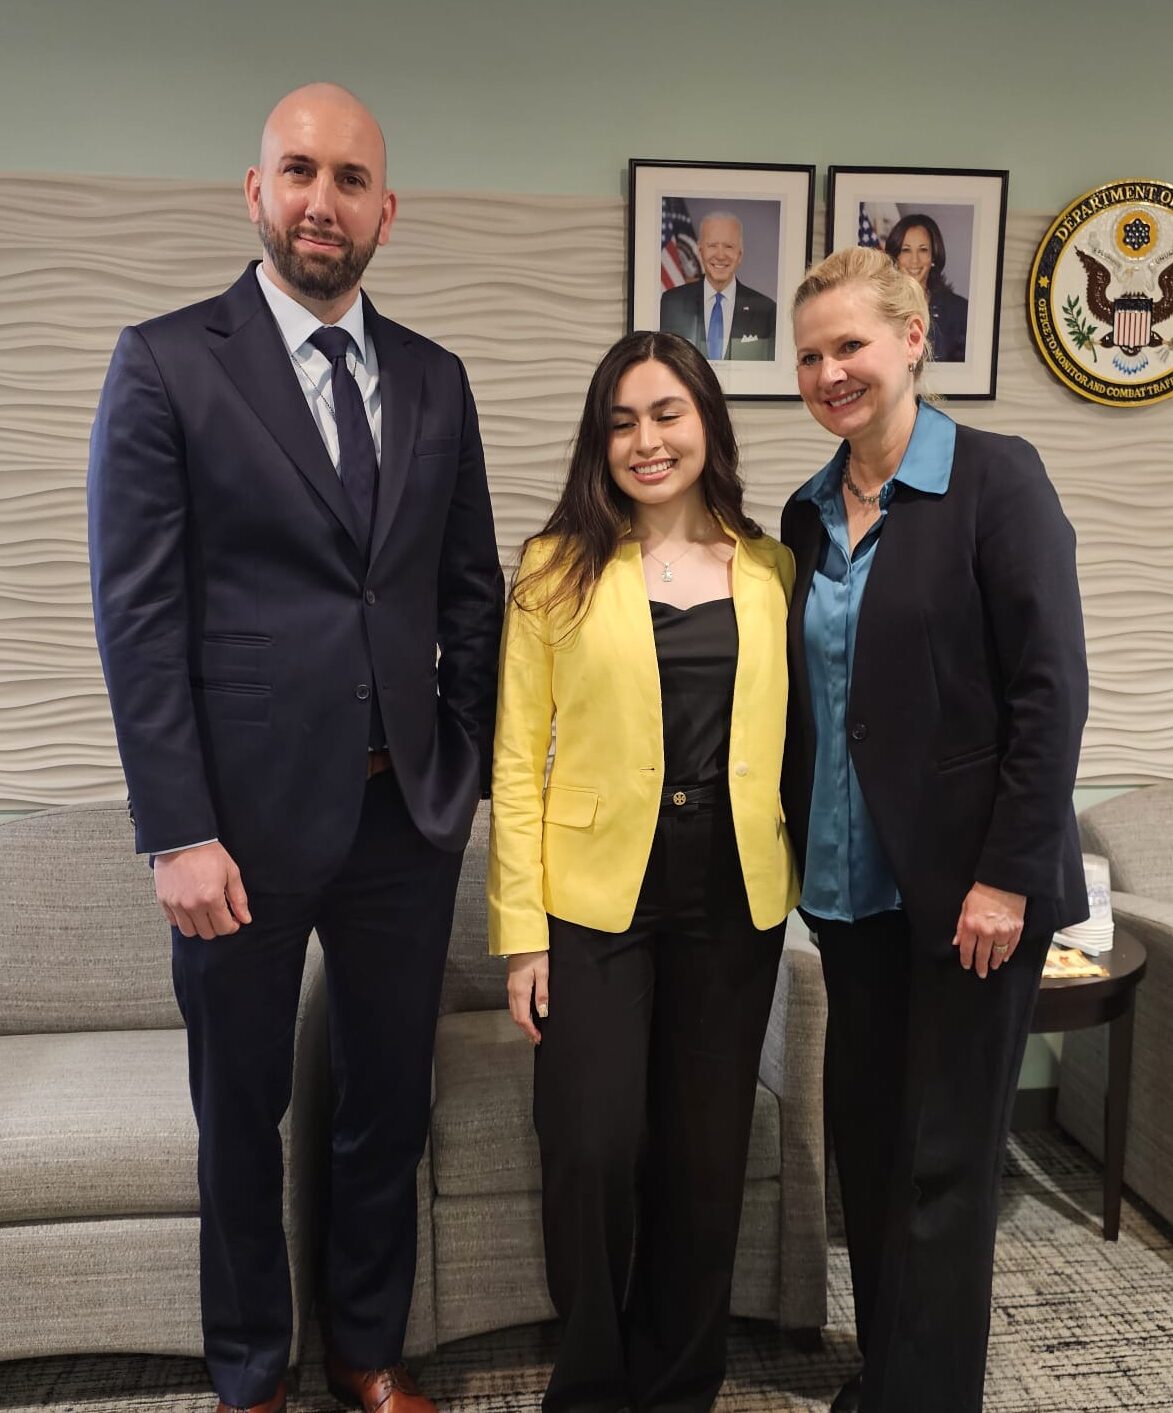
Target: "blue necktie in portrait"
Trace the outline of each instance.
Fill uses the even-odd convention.
[[[333,410],[338,434],[340,480],[355,510],[361,543],[365,549],[369,542],[378,470],[376,450],[362,395],[354,377],[347,367],[346,358],[351,336],[342,328],[322,326],[308,340],[331,361],[332,369]]]
[[[723,293],[716,293],[707,331],[707,355],[710,360],[720,360],[723,356],[725,339],[722,307]]]

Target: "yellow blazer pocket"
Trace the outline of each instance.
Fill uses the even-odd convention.
[[[588,828],[593,824],[598,804],[598,791],[583,788],[554,785],[548,785],[545,792],[543,815],[543,822],[578,828]]]

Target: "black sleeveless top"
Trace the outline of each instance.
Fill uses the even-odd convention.
[[[686,788],[725,781],[727,773],[733,692],[738,653],[738,632],[732,597],[702,602],[686,610],[653,600],[650,605],[660,677],[665,755],[665,787]]]

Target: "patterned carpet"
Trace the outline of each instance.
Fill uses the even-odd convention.
[[[1100,1171],[1074,1143],[1052,1130],[1015,1136],[1004,1185],[985,1413],[1118,1413],[1119,1409],[1173,1410],[1173,1232],[1135,1205],[1126,1203],[1118,1244],[1104,1243],[1099,1227]],[[136,1357],[76,1357],[0,1364],[0,1410],[81,1409],[89,1413],[127,1413],[157,1409],[167,1413],[211,1413],[209,1390],[203,1366],[192,1360]],[[729,1373],[718,1407],[721,1413],[792,1413],[824,1409],[854,1366],[846,1254],[837,1240],[831,1252],[830,1320],[821,1351],[801,1352],[766,1324],[737,1320],[731,1333]],[[431,1357],[419,1371],[426,1388],[449,1413],[528,1413],[537,1410],[557,1332],[551,1325],[516,1329],[448,1346]],[[325,1389],[319,1345],[311,1343],[290,1413],[339,1413]]]

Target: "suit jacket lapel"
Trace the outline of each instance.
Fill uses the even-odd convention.
[[[703,351],[707,346],[707,332],[705,328],[704,309],[704,280],[701,278],[693,282],[694,294],[692,312],[694,323],[694,333],[690,340],[695,345]]]
[[[370,556],[372,564],[386,540],[405,488],[412,459],[420,411],[422,376],[422,367],[418,359],[412,356],[404,329],[380,317],[364,294],[364,315],[375,346],[378,363],[381,403],[381,462]]]
[[[212,351],[251,408],[302,475],[358,544],[358,534],[350,504],[292,367],[287,349],[256,282],[253,265],[215,304],[208,322],[210,333],[223,336],[212,344]]]

